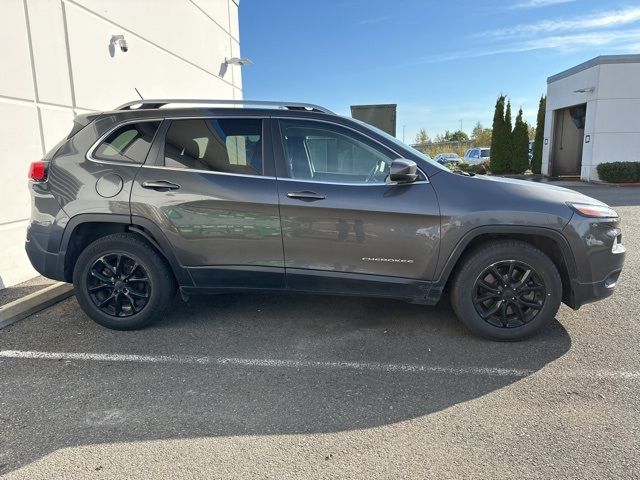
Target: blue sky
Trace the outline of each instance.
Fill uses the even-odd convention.
[[[303,101],[321,104],[339,113],[349,115],[350,104],[398,103],[398,137],[402,139],[404,125],[406,142],[411,142],[421,127],[431,136],[461,127],[469,133],[478,120],[490,127],[496,96],[502,92],[510,97],[514,110],[522,107],[527,120],[534,123],[540,95],[546,92],[546,77],[601,54],[640,53],[640,5],[637,1],[593,0],[450,0],[441,2],[419,0],[240,0],[240,30],[242,55],[250,58],[255,64],[243,67],[244,98]]]

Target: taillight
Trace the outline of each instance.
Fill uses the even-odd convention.
[[[31,163],[29,170],[28,177],[31,180],[39,182],[45,181],[47,176],[47,163],[43,161],[37,161]]]

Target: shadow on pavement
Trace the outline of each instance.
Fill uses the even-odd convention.
[[[386,425],[426,415],[488,394],[518,381],[522,377],[423,372],[413,373],[327,368],[294,368],[81,361],[18,360],[4,359],[0,388],[2,392],[0,474],[13,470],[64,447],[103,443],[213,436],[264,435],[335,432]],[[532,340],[519,343],[493,343],[473,337],[460,326],[446,302],[433,309],[389,300],[285,295],[233,295],[195,298],[188,304],[177,301],[171,313],[154,326],[139,332],[113,332],[95,325],[80,312],[73,298],[0,333],[0,348],[65,352],[98,352],[158,355],[203,355],[222,357],[372,362],[450,367],[498,367],[536,371],[565,354],[571,346],[570,336],[557,321]]]

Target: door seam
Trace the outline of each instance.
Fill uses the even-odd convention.
[[[284,239],[283,222],[281,210],[281,203],[279,177],[277,166],[275,144],[276,141],[281,141],[278,135],[277,140],[276,139],[276,129],[279,134],[279,125],[277,129],[273,127],[277,125],[277,121],[273,117],[269,117],[269,126],[271,141],[271,155],[273,163],[273,170],[275,179],[277,199],[278,212],[280,232],[281,232],[281,245],[283,257],[284,285],[285,290],[289,288],[288,282],[286,262],[286,254],[284,244]]]

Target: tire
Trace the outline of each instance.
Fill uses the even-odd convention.
[[[79,256],[76,262],[73,274],[73,282],[77,301],[84,312],[97,323],[108,328],[118,330],[131,330],[143,328],[162,316],[163,312],[167,309],[175,296],[176,284],[173,274],[166,262],[152,245],[133,233],[116,233],[101,238],[88,245]]]
[[[485,338],[498,341],[517,341],[530,337],[550,323],[558,311],[562,297],[562,282],[556,266],[543,252],[526,242],[505,240],[485,244],[467,255],[454,278],[451,293],[451,304],[457,316],[470,331]]]

